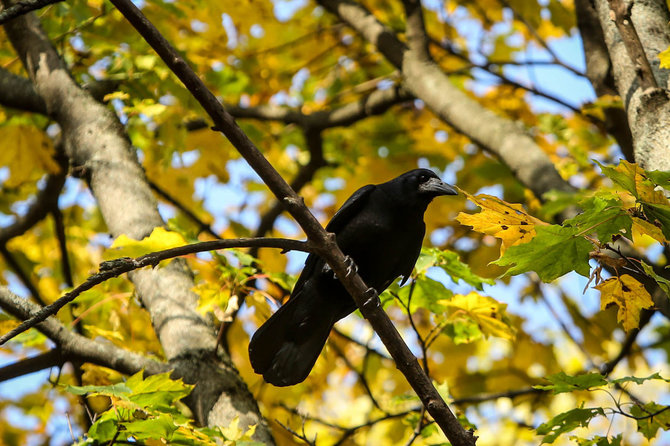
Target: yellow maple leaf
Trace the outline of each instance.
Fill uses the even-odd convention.
[[[464,314],[475,322],[482,333],[487,336],[491,335],[507,339],[514,339],[516,332],[508,320],[505,314],[506,304],[499,302],[491,297],[478,294],[477,292],[471,292],[466,295],[458,294],[449,299],[440,300],[439,303],[457,311],[452,314],[452,317],[457,317]]]
[[[109,260],[121,257],[138,257],[150,253],[188,244],[180,233],[169,231],[162,227],[156,227],[149,236],[141,240],[132,239],[123,234],[116,238],[108,250],[106,250],[103,256],[104,260]]]
[[[654,305],[652,298],[643,285],[630,275],[625,274],[618,277],[614,277],[607,280],[595,287],[601,292],[601,311],[612,305],[616,305],[619,309],[617,315],[618,321],[622,323],[625,331],[629,331],[638,327],[640,313],[642,309],[649,308]]]
[[[535,235],[535,226],[548,224],[528,214],[520,204],[511,204],[492,196],[484,194],[473,196],[465,192],[461,191],[473,202],[483,210],[476,214],[461,213],[455,218],[463,225],[472,226],[475,231],[491,235],[502,240],[501,255],[511,246],[529,242]]]

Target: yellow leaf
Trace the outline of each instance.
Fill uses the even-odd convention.
[[[491,335],[507,339],[514,339],[516,333],[515,329],[511,326],[505,314],[506,304],[497,301],[491,297],[481,295],[475,292],[471,292],[466,295],[457,294],[450,299],[439,300],[439,303],[457,310],[451,317],[461,315],[464,313],[472,319],[478,325],[481,332],[487,336]]]
[[[661,52],[658,56],[660,60],[660,68],[664,68],[666,69],[670,68],[670,47],[665,50]]]
[[[104,260],[109,260],[121,257],[138,257],[149,253],[186,245],[187,243],[181,234],[175,232],[169,231],[162,227],[156,227],[149,236],[140,241],[132,239],[124,234],[120,235],[105,252],[103,256]]]
[[[644,243],[644,240],[639,240],[644,236],[648,236],[652,238],[661,243],[667,243],[668,241],[663,234],[662,230],[657,226],[643,219],[636,217],[632,217],[633,224],[632,227],[633,234],[633,238],[636,244],[648,245],[648,243]]]
[[[101,337],[110,340],[116,340],[120,342],[124,341],[123,336],[119,332],[111,330],[106,330],[97,326],[93,325],[88,325],[84,325],[85,330],[93,337]]]
[[[200,297],[197,310],[203,315],[210,312],[227,308],[231,296],[230,293],[230,289],[223,287],[217,283],[206,281],[199,284],[193,289]]]
[[[494,236],[502,240],[501,255],[511,246],[529,242],[535,235],[535,225],[546,225],[546,223],[527,214],[520,204],[510,204],[493,196],[481,194],[475,197],[463,191],[467,197],[482,209],[481,213],[473,214],[460,213],[456,218],[461,224],[471,226],[476,231]]]
[[[0,166],[8,166],[11,173],[10,177],[4,182],[3,186],[9,188],[17,187],[26,182],[33,182],[45,173],[56,173],[60,171],[60,167],[54,159],[55,151],[49,137],[42,131],[34,126],[24,125],[5,125],[0,127]]]
[[[608,279],[595,287],[601,292],[601,311],[613,304],[619,307],[617,315],[618,321],[622,323],[625,331],[629,331],[638,327],[640,312],[643,309],[653,307],[653,302],[650,295],[641,283],[629,275],[625,274],[624,275]]]

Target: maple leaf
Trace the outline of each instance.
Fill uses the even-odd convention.
[[[505,313],[507,305],[499,302],[488,296],[483,296],[473,291],[466,295],[456,295],[452,298],[448,300],[442,300],[438,302],[455,310],[453,317],[459,317],[463,315],[468,319],[473,321],[484,335],[491,335],[507,339],[514,339],[516,333]]]
[[[595,287],[601,292],[601,309],[603,310],[614,303],[619,309],[617,316],[618,321],[622,323],[625,331],[629,331],[638,327],[639,319],[641,310],[652,307],[654,303],[644,286],[630,275],[625,274],[618,277],[614,277],[607,280]]]
[[[509,275],[515,275],[534,270],[544,282],[549,282],[573,270],[585,277],[589,277],[590,267],[588,262],[592,244],[583,237],[578,236],[579,229],[555,225],[538,227],[537,234],[530,242],[511,247],[501,258],[492,263],[501,266],[514,265],[504,274]]]
[[[466,192],[461,191],[473,202],[483,210],[476,214],[461,213],[455,218],[463,225],[471,226],[476,231],[491,235],[502,240],[501,255],[510,247],[530,241],[535,235],[535,225],[547,225],[542,221],[529,215],[520,204],[510,204],[493,196],[482,194],[474,197]]]

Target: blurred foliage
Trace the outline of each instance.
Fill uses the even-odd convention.
[[[596,123],[608,108],[623,106],[619,97],[603,96],[574,110],[556,105],[557,112],[537,111],[529,91],[503,81],[513,67],[546,52],[541,45],[571,36],[576,25],[572,0],[424,2],[431,54],[453,83],[485,107],[525,128],[555,164],[562,177],[581,189],[573,194],[553,192],[538,198],[521,186],[509,169],[435,116],[418,100],[396,105],[384,114],[321,132],[325,165],[300,192],[322,223],[361,185],[383,182],[418,165],[432,167],[465,192],[458,198],[435,200],[426,214],[427,242],[411,280],[402,287],[395,283],[382,297],[389,314],[462,422],[476,429],[478,445],[571,444],[589,445],[664,444],[668,422],[666,377],[670,334],[666,320],[654,322],[611,377],[600,375],[597,367],[615,358],[645,309],[654,305],[640,278],[645,277],[668,294],[670,283],[663,276],[666,259],[660,248],[670,237],[670,209],[667,172],[647,172],[623,160],[611,137]],[[47,304],[95,272],[102,259],[142,254],[213,236],[204,227],[226,239],[251,235],[274,202],[270,193],[220,134],[210,130],[200,107],[136,32],[110,4],[97,0],[77,0],[51,5],[38,12],[45,30],[78,83],[115,80],[119,86],[103,99],[119,116],[156,191],[171,231],[158,230],[142,242],[119,237],[111,248],[106,226],[84,182],[69,177],[60,201],[71,279],[63,266],[54,213],[8,243],[0,262],[0,283],[27,295],[26,280]],[[269,387],[250,368],[247,351],[249,336],[290,293],[301,258],[262,248],[255,259],[243,251],[194,255],[186,259],[195,273],[201,311],[216,325],[223,324],[233,362],[258,401],[279,445],[296,443],[295,432],[319,444],[442,444],[447,440],[419,407],[419,401],[366,323],[355,315],[340,323],[307,381],[291,388]],[[315,3],[259,0],[224,2],[141,1],[137,4],[224,103],[251,109],[268,104],[309,114],[337,109],[400,82],[397,71],[374,48]],[[84,363],[77,374],[68,366],[52,377],[61,387],[45,381],[0,400],[0,443],[10,445],[47,443],[70,439],[67,419],[81,444],[119,440],[159,444],[249,444],[250,433],[235,423],[215,429],[195,427],[180,399],[190,388],[163,375],[125,377],[115,371]],[[24,215],[48,174],[58,175],[58,128],[45,116],[0,108],[0,225],[4,227]],[[89,337],[159,359],[165,359],[148,316],[125,278],[115,278],[85,293],[57,314],[63,323]],[[292,179],[311,158],[302,127],[275,121],[241,119],[238,123],[285,178]],[[6,363],[47,351],[53,345],[33,329],[0,348]],[[365,6],[401,36],[406,27],[400,2],[365,0]],[[0,67],[25,77],[20,61],[0,29]],[[612,243],[623,239],[654,260],[647,263],[621,259]],[[270,235],[300,238],[301,230],[282,215]],[[580,207],[581,214],[559,224],[556,217],[570,207]],[[0,332],[13,328],[17,322],[2,312]],[[83,395],[94,413],[87,413],[77,396]],[[662,66],[670,66],[667,50],[660,55]]]

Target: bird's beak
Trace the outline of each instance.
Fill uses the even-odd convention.
[[[457,190],[452,186],[436,178],[431,178],[427,181],[419,185],[419,189],[420,193],[430,194],[434,196],[447,195],[458,195]]]

